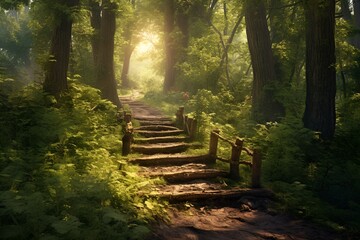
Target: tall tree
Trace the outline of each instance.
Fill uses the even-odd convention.
[[[134,16],[131,16],[127,21],[124,31],[124,34],[123,34],[125,42],[124,47],[124,56],[123,65],[122,69],[121,76],[122,87],[127,88],[131,87],[130,86],[130,80],[128,76],[130,66],[130,62],[131,56],[135,48],[133,42],[133,38]],[[135,4],[136,4],[135,0],[130,0],[130,3],[133,9],[134,12],[135,10]]]
[[[274,94],[275,96],[274,90],[276,83],[276,77],[274,57],[271,46],[270,36],[267,24],[265,7],[263,0],[247,0],[245,3],[245,10],[246,30],[253,71],[252,104],[252,111],[254,119],[259,122],[274,121],[283,116],[284,112],[282,105],[275,99]]]
[[[90,11],[91,15],[90,18],[91,28],[92,26],[94,32],[91,41],[93,57],[93,59],[95,67],[97,67],[99,57],[100,45],[100,37],[101,17],[101,7],[99,2],[95,0],[90,0]]]
[[[118,96],[117,91],[117,83],[115,78],[114,67],[114,39],[116,28],[116,17],[117,3],[110,0],[102,0],[102,12],[100,32],[99,57],[98,65],[97,82],[97,86],[101,91],[103,97],[109,100],[113,103],[119,108],[121,107],[121,103]]]
[[[164,0],[164,27],[165,61],[165,71],[164,82],[163,89],[165,93],[171,90],[175,87],[175,77],[176,53],[176,49],[174,36],[175,24],[175,0]]]
[[[350,12],[350,7],[349,0],[341,0],[341,12],[342,16],[346,21],[351,22],[352,18],[351,11]]]
[[[332,139],[335,129],[335,103],[336,85],[335,54],[335,0],[305,0],[306,29],[306,106],[303,118],[304,126],[315,131],[320,131],[323,139]]]
[[[55,21],[56,24],[54,30],[51,41],[50,53],[50,57],[46,67],[45,79],[44,84],[44,90],[49,93],[57,97],[59,97],[61,93],[68,89],[67,78],[67,73],[69,62],[71,40],[72,24],[73,22],[71,14],[73,8],[79,4],[79,0],[62,0],[57,7],[54,16],[58,16],[58,21]]]
[[[354,38],[354,46],[360,49],[360,32],[359,34],[360,26],[360,0],[353,0],[354,18],[354,24],[356,32]]]

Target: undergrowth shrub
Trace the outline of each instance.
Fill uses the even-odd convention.
[[[359,124],[344,124],[345,121],[354,121],[357,115],[353,108],[350,115],[347,110],[341,112],[336,135],[332,141],[324,141],[319,138],[319,134],[304,128],[300,119],[288,117],[281,123],[270,123],[258,126],[257,135],[252,138],[253,144],[261,146],[263,154],[263,178],[266,185],[276,192],[279,199],[278,209],[296,214],[328,226],[340,231],[345,231],[350,234],[357,234],[360,224],[360,181],[359,174],[360,168],[358,142],[356,135],[359,129]],[[351,99],[352,103],[346,104],[357,104],[355,99]],[[342,120],[343,116],[347,120]]]
[[[198,120],[200,128],[199,129],[199,133],[200,139],[207,139],[213,129],[218,129],[225,135],[246,137],[251,136],[253,123],[250,120],[250,106],[248,102],[236,103],[234,96],[228,91],[224,90],[215,95],[209,90],[202,89],[197,92],[197,94],[191,97],[186,106],[189,110],[192,116]]]
[[[43,93],[40,86],[33,85],[11,94],[2,92],[3,100],[0,105],[0,130],[0,225],[1,239],[143,239],[149,231],[148,223],[158,215],[163,214],[162,204],[148,194],[154,181],[139,177],[133,167],[128,166],[125,160],[121,158],[120,126],[116,121],[116,107],[108,101],[101,99],[99,91],[72,80],[69,92],[58,101]]]
[[[257,129],[257,135],[252,139],[255,144],[262,147],[263,156],[263,175],[265,181],[281,181],[291,183],[298,181],[303,183],[307,181],[307,169],[308,163],[306,157],[306,153],[311,150],[312,143],[316,136],[314,133],[307,129],[303,128],[302,124],[299,119],[290,118],[281,123],[269,123],[265,125],[259,125]]]

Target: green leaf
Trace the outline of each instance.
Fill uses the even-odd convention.
[[[0,227],[0,231],[1,235],[0,238],[3,239],[18,239],[22,238],[20,236],[22,231],[22,227],[18,225],[4,225]]]
[[[142,225],[136,225],[135,227],[131,229],[133,233],[134,234],[130,236],[130,239],[135,239],[133,240],[137,239],[139,240],[144,239],[145,236],[150,233],[150,232],[149,228],[146,227]]]
[[[52,225],[51,225],[57,232],[61,234],[65,234],[77,228],[83,224],[77,218],[73,216],[68,216],[70,217],[67,217],[62,220],[52,223]]]
[[[105,211],[106,212],[103,217],[103,222],[107,224],[111,222],[112,221],[124,222],[125,223],[127,222],[127,218],[126,215],[120,212],[115,209],[111,208],[106,208]]]
[[[152,202],[148,200],[146,200],[145,203],[146,207],[151,210],[154,209],[154,206]]]

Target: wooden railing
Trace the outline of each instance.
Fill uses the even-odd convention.
[[[197,120],[194,118],[187,116],[189,115],[184,115],[184,107],[179,107],[179,108],[176,113],[176,121],[175,123],[178,128],[184,130],[187,135],[189,136],[189,140],[193,140],[196,138],[197,128]]]
[[[261,154],[259,149],[254,149],[253,151],[245,147],[244,146],[244,140],[240,138],[236,138],[234,142],[221,136],[219,130],[213,130],[210,135],[209,154],[210,158],[210,163],[216,163],[216,160],[218,160],[229,163],[230,165],[229,175],[231,179],[235,179],[236,180],[240,178],[239,164],[242,164],[251,167],[251,173],[252,171],[251,180],[251,185],[253,188],[257,188],[261,187]],[[231,150],[231,155],[230,159],[225,159],[217,156],[217,152],[219,139],[231,145],[232,149]],[[252,157],[252,161],[240,161],[240,157],[242,152],[244,152]]]
[[[229,163],[230,167],[229,173],[229,177],[236,180],[240,178],[240,170],[239,168],[240,164],[246,165],[251,168],[251,185],[253,188],[257,188],[261,187],[261,166],[262,162],[261,157],[261,153],[259,149],[251,150],[244,146],[244,140],[240,138],[236,138],[234,142],[220,135],[220,130],[213,130],[210,135],[210,140],[208,156],[208,163],[212,164],[216,163],[217,160]],[[197,132],[197,120],[184,114],[184,107],[180,107],[176,114],[176,126],[184,131],[189,136],[189,140],[194,140]],[[131,113],[124,112],[123,118],[125,127],[123,127],[124,135],[122,139],[123,144],[122,155],[127,156],[130,152],[134,129],[131,122]],[[225,159],[218,156],[217,153],[219,139],[231,145],[231,155],[230,159]],[[252,157],[252,161],[240,161],[241,153],[243,152]]]

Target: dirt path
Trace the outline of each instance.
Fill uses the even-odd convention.
[[[342,239],[340,235],[326,231],[312,224],[281,214],[276,214],[271,208],[271,200],[265,197],[249,196],[252,192],[245,189],[224,189],[214,187],[222,184],[212,182],[207,179],[213,177],[215,169],[209,169],[202,163],[194,163],[194,160],[202,160],[203,156],[189,156],[178,154],[170,154],[164,155],[163,142],[169,142],[168,150],[177,140],[174,136],[159,136],[159,130],[162,135],[167,131],[174,130],[171,124],[170,118],[162,115],[160,111],[128,98],[122,98],[122,102],[129,105],[132,110],[134,118],[147,126],[137,130],[146,139],[141,139],[141,144],[146,143],[132,148],[136,151],[140,151],[144,154],[156,154],[137,159],[133,159],[134,163],[142,165],[145,173],[149,176],[161,174],[169,183],[160,190],[171,199],[178,195],[186,203],[172,204],[168,210],[169,217],[168,221],[155,224],[153,235],[148,239],[171,240],[224,240],[230,239],[253,240],[261,239],[292,240],[302,240],[306,239],[321,240]],[[230,191],[231,199],[225,198],[220,191]],[[215,172],[217,176],[223,175],[223,172]],[[188,199],[192,200],[194,205],[187,203]],[[186,191],[184,200],[180,195]],[[196,172],[195,177],[191,177],[190,173]],[[183,182],[180,184],[173,184],[178,180]],[[161,151],[162,155],[157,154],[156,151]],[[204,176],[204,168],[208,170]],[[206,174],[207,180],[202,179]],[[202,198],[193,198],[198,195]],[[211,199],[206,197],[212,195]],[[245,191],[244,195],[240,190]]]
[[[151,239],[172,240],[252,240],[265,239],[282,240],[328,240],[343,239],[339,235],[321,229],[302,220],[297,220],[289,216],[283,215],[276,215],[260,210],[245,210],[241,207],[216,207],[203,207],[199,208],[191,207],[185,210],[174,208],[168,210],[169,216],[169,222],[156,225],[154,234]]]

